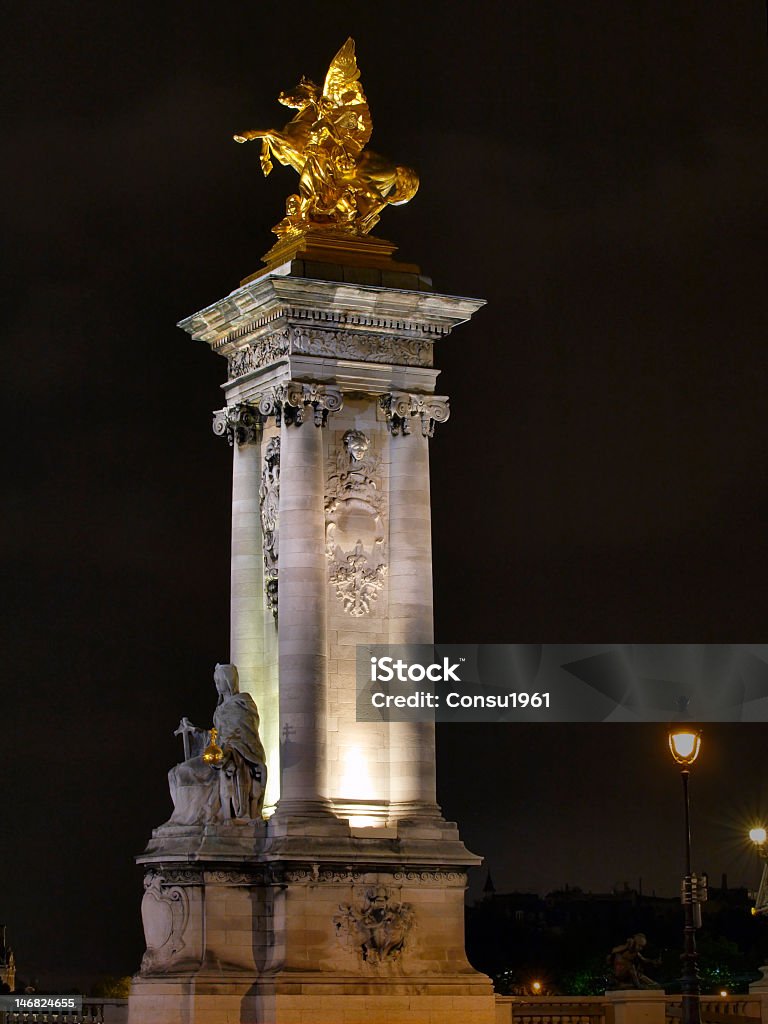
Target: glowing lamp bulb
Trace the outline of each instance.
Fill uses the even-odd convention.
[[[701,743],[701,730],[695,729],[689,726],[677,726],[669,732],[669,747],[675,761],[679,764],[686,766],[693,764],[699,754]]]
[[[766,843],[766,839],[768,839],[768,833],[764,827],[756,827],[750,830],[749,835],[750,840],[756,845],[761,846]]]
[[[531,986],[534,993],[539,994],[542,988],[541,982],[537,981],[534,981]]]

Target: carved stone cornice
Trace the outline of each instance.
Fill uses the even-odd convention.
[[[449,399],[443,396],[423,395],[400,392],[391,392],[380,397],[379,403],[386,417],[388,429],[393,436],[400,434],[406,435],[411,432],[411,420],[416,416],[420,417],[422,433],[424,437],[433,437],[436,423],[446,423],[450,414]]]
[[[247,403],[239,403],[214,412],[213,417],[213,432],[219,436],[226,436],[230,445],[252,443],[259,438],[262,425],[273,415],[278,427],[285,420],[286,425],[302,425],[310,409],[315,427],[325,426],[329,413],[339,411],[343,405],[343,397],[340,388],[326,385],[289,381],[271,387],[256,395]]]
[[[468,320],[484,304],[482,300],[397,288],[312,279],[292,275],[267,274],[247,283],[206,308],[181,321],[179,325],[194,338],[204,341],[223,355],[230,354],[226,350],[234,339],[267,324],[279,321],[299,325],[321,324],[338,329],[348,328],[396,333],[400,335],[438,340],[458,325]]]

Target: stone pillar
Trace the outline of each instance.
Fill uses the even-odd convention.
[[[264,648],[263,582],[263,558],[259,501],[259,486],[261,475],[260,445],[256,441],[234,445],[233,458],[231,584],[230,661],[238,667],[241,689],[252,694],[259,705],[257,690]]]
[[[230,659],[238,668],[241,691],[251,694],[260,713],[260,735],[265,748],[267,765],[267,785],[264,804],[267,815],[273,810],[279,796],[279,740],[277,675],[271,654],[274,645],[276,628],[273,615],[267,606],[264,588],[264,559],[259,492],[263,469],[262,450],[262,424],[258,409],[247,403],[237,403],[214,413],[213,430],[218,435],[226,437],[233,449],[233,470],[231,554]]]
[[[430,493],[429,482],[429,434],[433,423],[427,418],[424,430],[416,415],[417,401],[413,396],[392,396],[383,403],[390,423],[389,582],[389,610],[390,644],[433,644],[433,615]],[[434,817],[439,814],[436,799],[434,723],[390,723],[390,814],[395,819]]]
[[[607,1017],[611,1019],[613,1024],[664,1024],[666,1013],[665,993],[660,990],[614,990],[605,992]]]
[[[281,481],[279,515],[280,531],[278,627],[280,674],[281,793],[276,819],[330,812],[327,790],[326,738],[328,697],[327,632],[327,567],[325,548],[323,431],[309,416],[303,423],[298,416],[288,422],[284,419],[281,431]]]

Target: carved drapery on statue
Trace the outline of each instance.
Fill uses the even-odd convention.
[[[326,552],[329,562],[329,579],[346,612],[355,618],[367,614],[384,586],[387,573],[385,542],[385,499],[380,486],[380,459],[370,452],[370,439],[360,430],[348,430],[342,437],[342,449],[338,456],[336,470],[330,478],[325,508],[326,520]]]
[[[217,741],[223,751],[223,759],[217,764],[207,763],[198,751],[208,731],[193,726],[184,718],[179,728],[185,739],[185,760],[169,771],[169,786],[175,809],[168,825],[196,825],[220,823],[236,819],[261,819],[266,781],[266,755],[259,736],[259,716],[257,707],[249,694],[239,692],[238,674],[235,665],[216,665],[214,679],[219,696],[212,723],[218,732]]]
[[[271,438],[267,444],[264,459],[264,465],[259,490],[259,497],[264,567],[264,587],[268,606],[276,616],[278,607],[279,513],[280,436]]]
[[[420,180],[415,171],[365,148],[372,135],[372,118],[360,81],[354,42],[350,37],[332,60],[322,88],[304,76],[293,89],[279,93],[278,102],[298,112],[283,129],[249,130],[233,136],[238,143],[261,140],[261,167],[265,176],[271,173],[273,156],[282,164],[293,168],[299,175],[298,191],[286,199],[285,217],[271,230],[282,239],[301,236],[312,230],[327,230],[363,236],[375,226],[385,206],[405,204],[416,194]]]

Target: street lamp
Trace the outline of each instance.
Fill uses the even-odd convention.
[[[670,727],[668,737],[670,750],[675,761],[680,765],[683,788],[685,841],[685,875],[682,887],[682,900],[684,911],[684,942],[682,960],[681,992],[682,996],[682,1024],[701,1024],[700,1009],[700,987],[697,965],[695,930],[700,923],[700,902],[703,894],[698,887],[699,880],[691,873],[691,849],[689,783],[690,768],[698,756],[701,744],[701,730],[687,723],[680,723]]]
[[[760,857],[764,862],[760,884],[752,914],[755,915],[768,913],[768,833],[764,827],[758,826],[750,829],[749,836]]]

